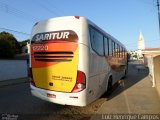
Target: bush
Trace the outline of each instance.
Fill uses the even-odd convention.
[[[5,59],[5,58],[9,59],[14,57],[15,55],[15,51],[16,50],[12,49],[11,43],[10,45],[9,41],[4,40],[0,40],[0,59]]]
[[[5,58],[9,59],[7,58],[13,58],[15,55],[16,54],[20,53],[21,49],[20,50],[20,46],[18,42],[14,36],[10,33],[6,32],[0,32],[0,58],[4,59]]]

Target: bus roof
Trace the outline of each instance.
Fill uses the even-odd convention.
[[[104,31],[104,30],[99,27],[94,23],[90,20],[85,17],[81,16],[61,16],[63,17],[59,17],[47,19],[40,21],[34,24],[34,26],[35,26],[40,23],[44,23],[43,22],[55,20],[56,21],[66,19],[83,19],[89,23],[87,24],[92,26],[102,33],[104,34],[102,35],[104,35],[112,40],[117,43],[121,46],[127,50],[125,46],[119,41],[108,33]]]

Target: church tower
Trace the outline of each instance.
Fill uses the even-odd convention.
[[[142,35],[141,31],[138,39],[138,52],[137,50],[138,55],[138,59],[141,59],[143,57],[142,52],[143,49],[145,49],[145,46],[143,34]]]
[[[139,38],[138,41],[138,50],[142,50],[145,49],[145,46],[143,34],[140,32]]]

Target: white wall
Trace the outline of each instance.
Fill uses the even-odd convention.
[[[25,60],[0,60],[0,81],[12,79],[22,78],[27,77],[28,74],[27,69],[28,65],[27,67],[27,61]]]
[[[154,75],[153,70],[153,58],[151,56],[147,58],[148,62],[147,60],[148,63],[149,73],[153,78],[153,73]]]

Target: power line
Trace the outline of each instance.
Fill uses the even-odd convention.
[[[160,34],[160,7],[159,0],[157,0],[157,4],[158,16],[159,28],[159,36]]]
[[[58,11],[58,13],[59,13],[63,15],[65,14],[63,10],[62,12],[62,9],[58,8],[50,1],[47,1],[51,4],[50,5],[54,6],[52,7]]]
[[[22,11],[10,6],[7,4],[1,1],[0,2],[0,9],[4,12],[10,14],[12,14],[18,17],[22,18],[26,20],[29,20],[33,22],[34,20],[34,22],[40,20],[38,18],[28,14]]]
[[[1,28],[0,26],[0,29],[7,31],[14,32],[15,33],[22,34],[28,36],[30,36],[30,34],[23,32],[21,32],[19,31],[6,28]]]
[[[54,14],[58,16],[60,15],[56,12],[47,7],[43,4],[39,3],[41,2],[36,2],[36,4],[39,4],[42,8],[46,10],[52,14]]]

